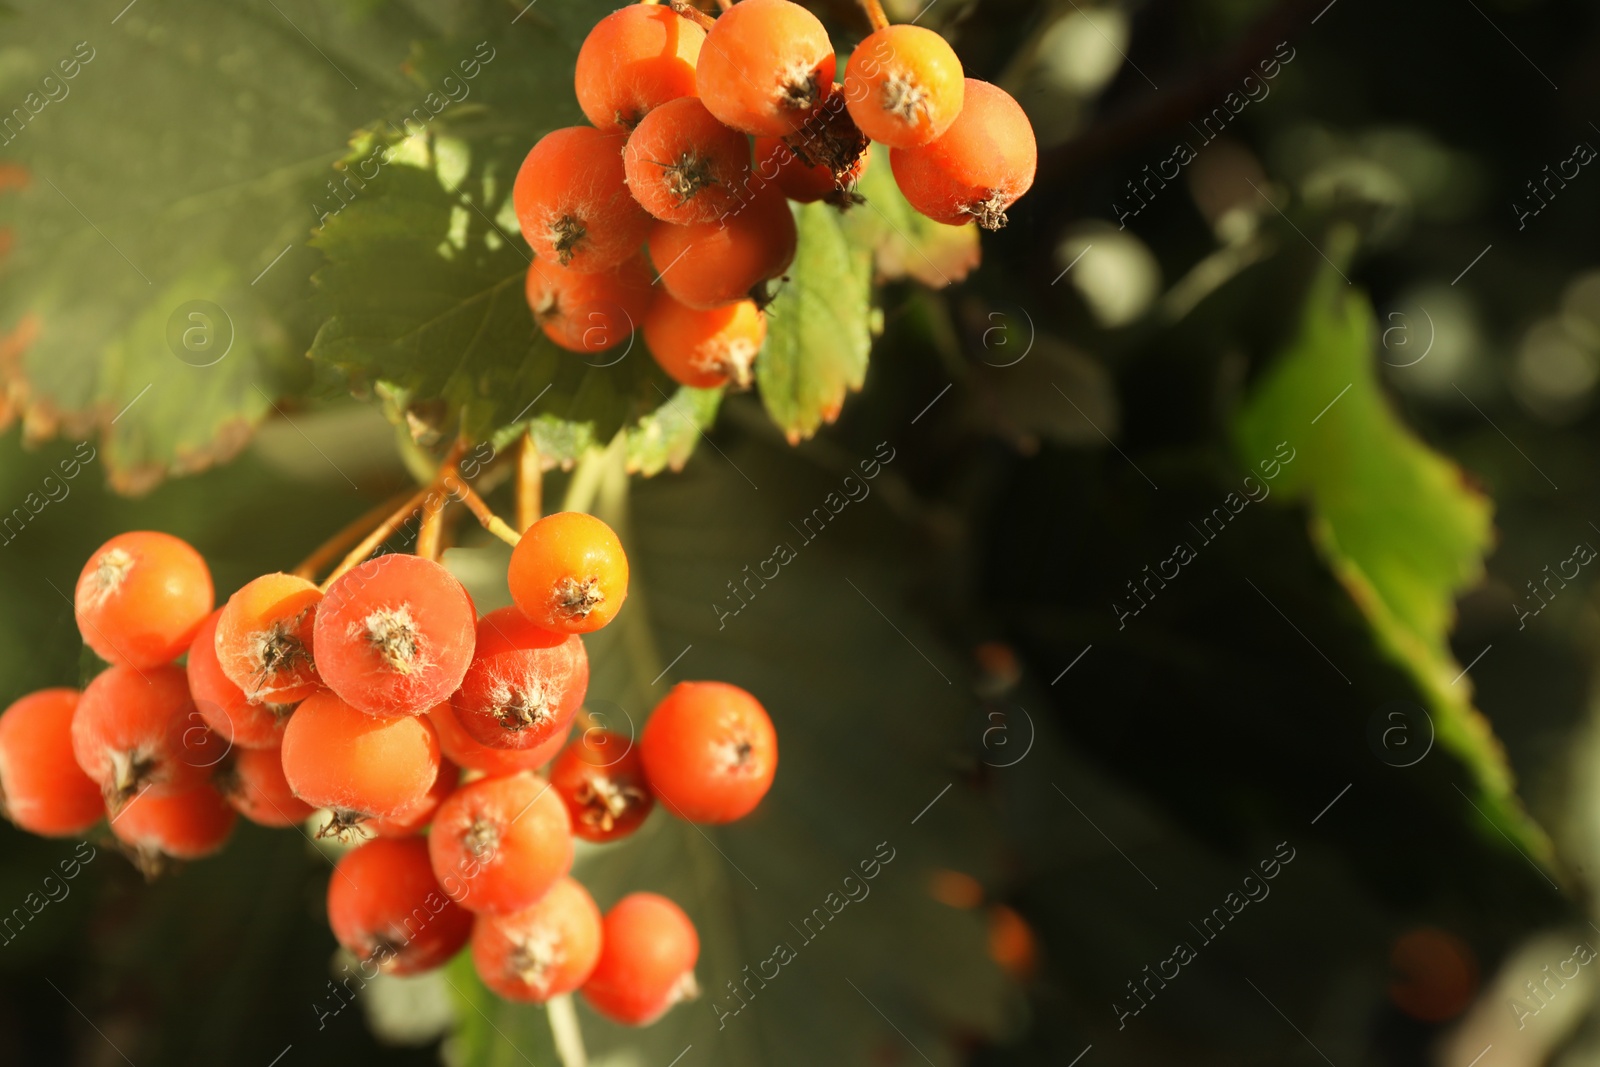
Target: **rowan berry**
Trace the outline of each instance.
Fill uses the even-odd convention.
[[[704,29],[665,6],[633,4],[604,17],[588,34],[577,56],[574,83],[578,103],[593,126],[608,133],[631,130],[653,109],[668,101],[695,94],[695,65],[706,35]]]
[[[253,702],[291,704],[310,696],[322,686],[313,658],[313,627],[316,608],[323,598],[319,588],[308,579],[278,572],[256,578],[235,592],[221,611],[216,624],[214,652],[223,672]]]
[[[542,744],[525,750],[509,749],[488,746],[477,741],[462,728],[450,704],[445,702],[436,706],[427,713],[437,731],[441,750],[445,757],[463,767],[493,776],[510,774],[520,770],[537,770],[554,758],[565,744],[566,732],[558,731]]]
[[[739,687],[719,682],[681,682],[659,703],[644,727],[640,743],[642,762],[652,791],[675,815],[696,823],[721,824],[739,819],[755,809],[772,784],[778,759],[776,733],[766,712],[753,696]]]
[[[630,1025],[644,1025],[656,1020],[676,1003],[699,993],[692,971],[699,954],[699,940],[692,922],[677,904],[655,893],[637,892],[622,898],[602,920],[602,947],[599,961],[581,991],[594,1010],[615,1021]]]
[[[315,629],[318,669],[326,685],[352,706],[375,716],[418,715],[447,697],[459,686],[473,655],[475,609],[463,585],[439,563],[412,555],[386,554],[352,568],[330,585],[316,614]]]
[[[364,964],[372,964],[384,973],[401,977],[431,970],[448,962],[467,942],[472,933],[473,915],[449,899],[433,874],[426,842],[417,837],[369,841],[343,855],[328,883],[327,910],[329,923],[336,940]]]
[[[71,726],[73,750],[78,765],[101,789],[113,814],[132,796],[148,791],[164,796],[179,792],[206,778],[227,752],[226,744],[207,728],[191,700],[184,671],[176,666],[164,665],[139,671],[130,666],[109,667],[89,683],[78,702]]]
[[[535,625],[562,633],[586,633],[601,628],[617,614],[626,598],[629,574],[627,557],[614,531],[601,520],[582,512],[560,512],[543,517],[524,532],[513,552],[508,571],[509,590],[518,608]]]
[[[530,907],[571,868],[574,851],[568,814],[558,795],[545,781],[525,770],[512,775],[482,779],[464,785],[442,803],[427,838],[433,870],[448,895],[464,907],[481,914],[509,915]]]
[[[19,828],[45,836],[69,836],[85,832],[105,814],[100,787],[78,765],[73,751],[72,724],[80,696],[76,689],[54,688],[31,693],[14,702],[0,716],[0,809]]]
[[[293,705],[252,702],[245,693],[226,676],[217,657],[215,636],[221,608],[208,617],[197,632],[190,646],[186,664],[187,679],[193,701],[205,723],[226,742],[240,747],[258,749],[277,748]]]
[[[370,819],[402,812],[423,800],[440,771],[438,740],[430,721],[420,716],[377,718],[355,709],[331,692],[322,691],[305,700],[290,719],[281,748],[284,773],[295,795],[315,807],[331,808],[334,816],[320,834],[346,838]]]
[[[929,143],[945,132],[962,111],[965,92],[963,67],[949,44],[934,31],[908,23],[880,28],[861,42],[848,62],[842,90],[856,125],[867,137],[893,148],[912,148]]]
[[[513,185],[513,204],[523,235],[538,256],[584,272],[598,272],[617,267],[634,254],[647,235],[652,220],[627,190],[622,152],[626,137],[586,127],[572,127],[553,131],[539,141],[524,160]]]
[[[642,824],[654,806],[637,748],[630,738],[610,731],[594,729],[586,731],[556,759],[550,774],[550,782],[568,808],[574,835],[592,842],[608,842],[628,836]]]
[[[196,859],[219,851],[236,823],[236,814],[212,783],[202,781],[176,793],[162,794],[152,791],[136,794],[109,823],[113,834],[130,849],[134,862],[149,876],[159,873],[170,860]]]
[[[646,211],[659,220],[677,224],[711,222],[737,208],[750,170],[750,142],[747,136],[720,123],[697,97],[684,97],[659,106],[641,121],[629,138],[623,155],[629,189]]]
[[[450,704],[458,725],[476,742],[491,747],[522,750],[541,749],[554,736],[564,736],[586,693],[588,678],[587,656],[580,636],[550,630],[529,621],[517,607],[506,607],[487,614],[478,623],[477,652]]]
[[[714,388],[732,382],[741,389],[751,384],[753,363],[764,342],[767,330],[766,317],[751,299],[711,309],[693,309],[679,302],[667,291],[658,294],[644,321],[644,336],[649,351],[663,371],[680,384],[696,388]]]
[[[779,276],[793,261],[798,241],[797,228],[787,203],[778,188],[769,186],[754,191],[736,212],[713,222],[681,226],[658,222],[649,234],[649,255],[665,288],[684,305],[704,309],[733,303],[751,296],[753,290],[763,282]]]
[[[855,198],[842,194],[859,176],[863,169],[870,142],[856,124],[847,105],[842,86],[835,85],[833,92],[806,117],[800,130],[786,137],[785,142],[802,165],[809,167],[826,167],[833,176],[835,189],[842,193],[832,199],[842,206],[855,202]]]
[[[696,82],[699,97],[723,124],[754,135],[783,136],[797,131],[807,115],[830,93],[837,60],[823,24],[811,12],[789,0],[742,0],[720,15],[709,32],[698,62]]]
[[[973,219],[986,229],[999,229],[1006,224],[1006,210],[1032,186],[1037,164],[1037,146],[1032,126],[1019,104],[1002,90],[981,80],[966,78],[963,109],[953,124],[937,139],[919,148],[893,148],[889,159],[898,185],[914,209],[936,221],[957,226]]]
[[[210,572],[201,556],[187,542],[163,532],[135,531],[114,536],[92,554],[77,580],[74,601],[74,615],[85,643],[107,662],[145,668],[172,662],[186,649],[196,630],[213,608],[214,591]]]
[[[643,256],[636,256],[612,271],[585,273],[561,266],[557,259],[537,258],[529,265],[525,293],[536,323],[550,340],[566,350],[587,354],[605,351],[628,339],[645,315],[654,293],[652,274]]]
[[[438,774],[433,784],[421,800],[397,813],[375,818],[364,828],[379,837],[405,837],[417,834],[431,823],[443,801],[457,788],[460,778],[460,770],[452,761],[442,757]]]
[[[314,809],[294,794],[284,773],[280,749],[274,748],[235,749],[219,768],[214,782],[233,808],[252,822],[269,827],[286,827],[298,824],[310,817]]]
[[[530,908],[505,916],[478,915],[473,927],[471,943],[474,966],[485,985],[500,996],[513,1001],[540,1003],[579,988],[592,972],[601,954],[602,917],[590,894],[571,877],[562,877]]]
[[[849,191],[865,172],[871,155],[863,151],[842,175],[837,175],[832,167],[821,163],[812,165],[804,161],[780,138],[756,138],[754,171],[758,178],[774,183],[788,199],[801,203],[824,201],[835,203],[848,202]]]

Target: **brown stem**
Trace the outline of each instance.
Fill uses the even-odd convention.
[[[484,528],[507,543],[514,546],[521,540],[521,535],[502,520],[493,511],[471,487],[458,480],[451,486],[452,491],[460,495],[463,501]]]
[[[436,562],[440,557],[445,514],[450,498],[448,493],[431,492],[423,503],[421,524],[419,528],[415,549],[415,555]]]
[[[415,491],[407,490],[392,497],[368,511],[331,536],[294,569],[293,574],[306,579],[314,579],[318,573],[365,534],[412,499]]]
[[[880,0],[860,0],[862,6],[874,32],[888,27],[890,23]]]
[[[524,532],[540,518],[542,505],[542,470],[537,447],[530,434],[525,434],[520,444],[518,459],[516,491],[516,527]]]
[[[385,540],[408,519],[426,502],[430,495],[438,493],[434,487],[428,487],[417,491],[399,508],[392,513],[351,551],[342,560],[319,586],[325,592],[331,584],[345,573],[365,560],[372,550]]]
[[[691,20],[704,29],[709,30],[714,24],[714,20],[708,15],[684,0],[668,0],[673,10],[681,16]]]

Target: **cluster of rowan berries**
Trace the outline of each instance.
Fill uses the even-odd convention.
[[[210,569],[189,543],[160,532],[131,532],[114,537],[91,556],[76,585],[75,615],[85,643],[110,664],[82,690],[49,689],[23,697],[0,715],[0,795],[7,815],[22,829],[50,836],[85,834],[102,820],[145,871],[219,850],[240,814],[265,826],[288,827],[328,811],[320,834],[364,841],[341,857],[328,887],[328,919],[338,941],[365,964],[402,976],[441,966],[468,942],[484,984],[506,998],[537,1003],[580,988],[596,1010],[623,1023],[646,1024],[692,991],[699,938],[679,906],[650,892],[628,895],[603,917],[587,891],[569,876],[576,838],[612,842],[636,831],[658,800],[681,819],[716,824],[740,818],[756,808],[773,780],[777,759],[775,730],[762,706],[743,689],[717,682],[682,682],[656,707],[638,741],[582,720],[579,740],[565,744],[585,699],[589,670],[582,635],[610,622],[628,595],[628,561],[611,527],[587,514],[566,512],[534,522],[514,548],[507,579],[515,604],[478,617],[468,592],[442,565],[414,555],[384,554],[342,571],[321,586],[302,576],[278,573],[252,579],[216,611]]]
[[[513,202],[522,233],[536,254],[527,277],[527,298],[541,330],[559,346],[582,353],[597,353],[625,341],[641,323],[646,346],[667,375],[688,387],[745,386],[766,335],[767,284],[787,271],[797,251],[797,229],[787,201],[850,204],[872,140],[887,145],[896,182],[914,209],[941,223],[1003,226],[1006,209],[1033,184],[1038,152],[1030,122],[1014,98],[989,83],[966,77],[953,49],[937,33],[912,25],[888,25],[875,1],[868,4],[876,29],[851,53],[842,84],[833,82],[838,62],[824,25],[792,0],[738,0],[714,20],[678,0],[670,7],[643,2],[614,12],[595,25],[578,54],[575,77],[577,101],[592,125],[558,129],[544,136],[527,155],[514,183]]]

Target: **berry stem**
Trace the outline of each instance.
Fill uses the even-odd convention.
[[[436,492],[428,493],[422,508],[422,520],[418,532],[415,550],[416,556],[436,562],[441,552],[445,512],[450,499],[449,494]],[[454,474],[458,468],[452,464],[449,468],[449,473]]]
[[[890,23],[880,0],[860,0],[862,6],[874,32],[888,27]]]
[[[416,492],[386,518],[346,555],[321,584],[320,588],[324,591],[340,576],[366,559],[371,552],[424,504],[431,490],[424,488]]]
[[[558,1057],[563,1067],[587,1067],[588,1061],[578,1017],[570,994],[563,994],[551,998],[547,1004],[547,1012]]]
[[[537,447],[530,433],[524,435],[519,447],[516,490],[516,527],[524,532],[540,518],[542,505],[542,467]]]
[[[521,539],[521,534],[514,530],[497,515],[493,511],[475,490],[464,483],[457,483],[455,488],[468,508],[487,531],[514,547]]]
[[[412,500],[415,494],[410,490],[406,490],[381,503],[351,522],[329,538],[309,555],[291,572],[297,576],[310,580],[315,578],[316,574],[347,550],[379,523]]]
[[[686,0],[668,0],[669,4],[677,14],[694,22],[703,28],[709,30],[714,24],[714,20],[708,15],[692,5]]]

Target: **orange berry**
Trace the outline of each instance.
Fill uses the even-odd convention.
[[[313,660],[313,632],[316,609],[324,596],[313,582],[293,575],[277,573],[256,578],[234,593],[218,616],[214,650],[223,673],[253,702],[291,704],[304,699],[322,687]]]
[[[748,298],[755,287],[782,274],[793,261],[798,241],[797,229],[785,199],[774,186],[758,190],[739,211],[716,222],[679,226],[658,222],[649,234],[649,255],[666,290],[684,305],[704,309],[730,304]]]
[[[724,124],[754,135],[783,136],[797,131],[810,112],[830,94],[837,60],[823,24],[811,12],[790,0],[742,0],[720,16],[708,33],[697,68],[697,90],[706,107]]]
[[[848,61],[844,83],[845,100],[856,124],[867,137],[893,148],[912,148],[929,143],[944,133],[963,110],[965,85],[962,65],[949,44],[935,31],[903,23],[879,29],[862,41]]]
[[[537,255],[582,272],[598,272],[617,267],[636,252],[648,232],[652,220],[628,192],[622,154],[626,137],[585,127],[572,127],[551,131],[536,144],[524,160],[513,185],[513,204],[523,235]]]
[[[737,686],[719,682],[681,682],[659,703],[647,721],[640,740],[640,752],[649,786],[670,812],[695,823],[720,824],[738,820],[755,809],[772,785],[778,759],[776,731],[764,708],[750,693]]]
[[[666,292],[659,293],[644,321],[644,337],[650,352],[664,371],[678,383],[695,388],[714,388],[732,381],[742,388],[750,385],[752,365],[765,340],[767,329],[765,314],[749,299],[720,307],[704,310],[687,307]]]
[[[589,121],[600,130],[619,133],[633,128],[653,109],[671,100],[695,94],[695,64],[706,34],[701,27],[664,6],[633,4],[604,17],[590,32],[577,55],[574,83],[578,102]]]
[[[960,115],[941,137],[921,147],[891,150],[891,165],[899,188],[916,210],[936,221],[957,226],[974,219],[984,228],[994,230],[1006,225],[1006,209],[1031,188],[1037,165],[1037,147],[1033,129],[1020,105],[1003,90],[970,77],[965,82],[965,102]]]
[[[629,571],[627,557],[614,531],[601,520],[582,512],[561,512],[543,517],[526,531],[513,551],[508,570],[508,582],[513,599],[525,617],[537,626],[561,633],[586,633],[599,629],[613,618],[627,597]]]
[[[5,814],[19,828],[45,836],[78,835],[93,826],[105,814],[101,788],[79,767],[73,751],[72,724],[79,697],[77,689],[55,688],[32,693],[11,704],[0,717],[0,796]]]
[[[532,907],[506,916],[479,915],[474,923],[471,942],[474,965],[485,985],[505,999],[542,1004],[555,996],[576,990],[590,976],[601,954],[602,917],[590,894],[577,881],[563,875]]]
[[[559,732],[540,745],[527,749],[501,749],[482,744],[470,736],[461,725],[449,701],[434,706],[426,714],[435,727],[442,755],[459,766],[494,776],[512,774],[520,770],[536,770],[554,759],[566,743],[566,731]]]
[[[653,296],[652,275],[643,256],[637,256],[611,271],[587,274],[560,265],[558,259],[539,257],[530,264],[525,292],[536,322],[550,341],[567,350],[586,354],[604,351],[628,339],[644,317]]]
[[[201,782],[181,792],[165,795],[153,791],[138,794],[128,802],[110,824],[113,834],[133,851],[135,863],[148,874],[160,870],[166,859],[196,859],[220,850],[235,825],[236,814],[216,788],[208,782]]]
[[[655,893],[635,892],[621,899],[603,918],[601,956],[581,990],[586,1000],[598,1013],[625,1025],[645,1025],[656,1020],[679,1001],[694,997],[699,991],[692,972],[699,955],[699,938],[692,922],[677,904]]]
[[[853,166],[837,177],[834,170],[826,164],[807,165],[781,138],[756,138],[755,149],[756,162],[754,169],[756,176],[765,181],[773,182],[788,199],[802,203],[808,203],[826,200],[833,202],[850,189],[865,172],[870,156],[865,152],[861,153]]]
[[[93,553],[80,574],[75,590],[74,609],[76,621],[86,644],[109,663],[146,669],[170,662],[183,653],[201,623],[213,608],[214,593],[211,575],[202,557],[186,541],[158,531],[134,531],[115,536]]]
[[[284,774],[280,749],[274,748],[237,749],[232,752],[230,760],[219,769],[215,783],[233,808],[252,822],[268,827],[289,827],[310,817],[314,809],[294,795]]]
[[[750,148],[748,137],[718,121],[696,97],[686,97],[661,105],[642,120],[627,141],[624,158],[629,189],[646,211],[656,218],[669,223],[684,224],[712,221],[738,208],[742,189],[749,172]]]
[[[196,634],[188,653],[186,671],[191,696],[200,715],[208,726],[227,743],[246,748],[277,749],[293,705],[254,702],[225,675],[216,654],[216,629],[221,613],[220,609],[209,616]]]

